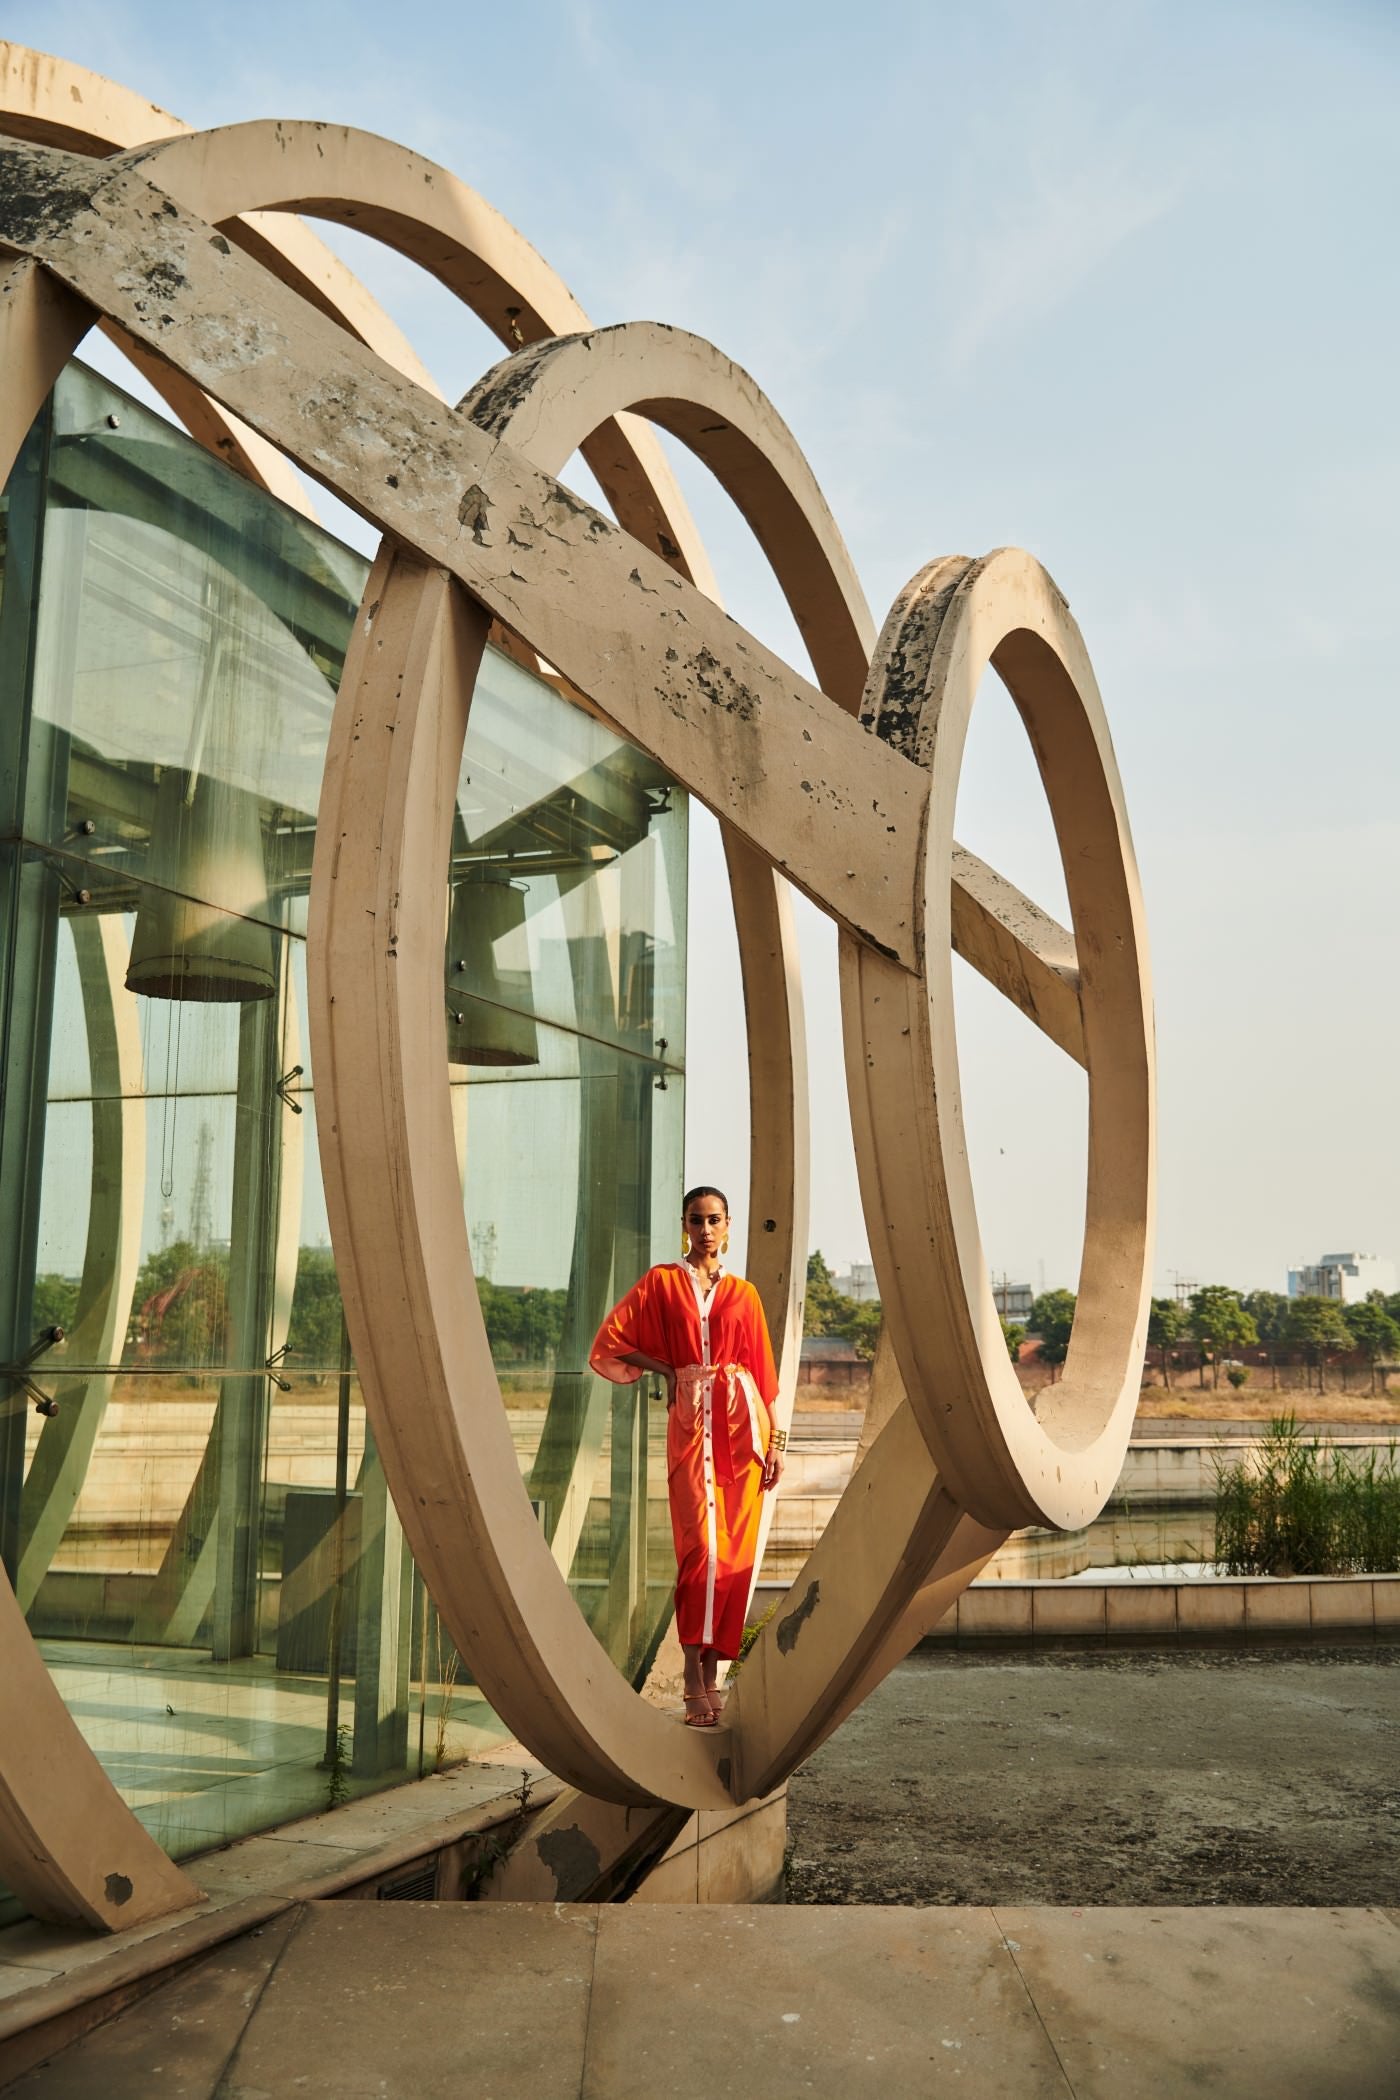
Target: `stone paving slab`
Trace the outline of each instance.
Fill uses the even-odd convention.
[[[54,2059],[5,2087],[5,2100],[211,2100],[281,1953],[300,1919],[293,1911],[227,1945],[174,1978],[131,2009],[83,2037]]]
[[[103,1999],[139,1988],[179,1961],[200,1956],[302,1901],[332,1895],[510,1817],[523,1770],[533,1781],[532,1806],[544,1806],[560,1792],[560,1784],[513,1744],[504,1750],[505,1762],[479,1761],[372,1795],[268,1833],[249,1837],[185,1863],[204,1898],[187,1910],[109,1934],[27,1918],[0,1931],[0,2086],[15,2063],[36,2060],[26,2041],[49,2023],[99,2021]]]
[[[1222,1908],[1001,1909],[994,1914],[1077,2100],[1174,2100],[1191,2093],[1305,2100],[1393,2100],[1400,2091],[1400,1932],[1380,1911]]]
[[[311,1903],[224,1947],[5,2090],[5,2100],[395,2100],[639,2100],[698,2094],[715,2100],[921,2100],[944,2095],[978,2100],[1170,2100],[1205,2091],[1215,2100],[1392,2100],[1400,2086],[1400,1924],[1383,1910],[1187,1908],[1108,1909],[350,1903]]]
[[[592,1987],[598,1907],[536,1904],[386,1904],[353,1902],[308,1904],[217,2091],[235,2100],[295,2093],[299,2100],[490,2100],[578,2100]]]
[[[581,2100],[658,2100],[703,2094],[706,2100],[796,2100],[839,2094],[842,2100],[910,2100],[946,2090],[986,2100],[1068,2100],[1070,2090],[990,1911],[879,1908],[681,1907],[659,1909],[617,1906],[600,1916],[592,2011]]]

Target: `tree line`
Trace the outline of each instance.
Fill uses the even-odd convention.
[[[1218,1386],[1222,1372],[1236,1389],[1246,1383],[1250,1374],[1239,1353],[1252,1348],[1262,1355],[1276,1384],[1279,1365],[1304,1365],[1322,1389],[1328,1364],[1339,1358],[1356,1359],[1370,1370],[1373,1391],[1380,1367],[1400,1363],[1400,1294],[1370,1293],[1364,1302],[1349,1304],[1314,1296],[1292,1297],[1268,1290],[1242,1291],[1222,1285],[1205,1285],[1182,1301],[1165,1297],[1152,1298],[1147,1342],[1168,1387],[1175,1369],[1195,1370],[1202,1385],[1208,1371],[1213,1388]],[[1038,1338],[1040,1359],[1056,1367],[1066,1359],[1077,1294],[1059,1288],[1036,1297],[1025,1328],[1002,1321],[1013,1357],[1026,1337]]]
[[[1156,1349],[1165,1384],[1170,1385],[1173,1364],[1180,1361],[1183,1346],[1192,1351],[1202,1384],[1207,1366],[1216,1387],[1223,1367],[1232,1386],[1245,1383],[1239,1351],[1255,1347],[1263,1355],[1275,1380],[1280,1363],[1303,1364],[1323,1389],[1327,1365],[1336,1358],[1355,1358],[1370,1371],[1371,1390],[1375,1390],[1378,1370],[1400,1361],[1400,1293],[1370,1292],[1364,1301],[1351,1303],[1315,1296],[1290,1297],[1270,1290],[1243,1292],[1214,1284],[1192,1292],[1183,1305],[1172,1299],[1153,1299],[1148,1334],[1149,1349]]]
[[[1239,1354],[1248,1348],[1261,1353],[1276,1384],[1279,1365],[1304,1365],[1322,1389],[1328,1365],[1340,1358],[1368,1367],[1373,1391],[1382,1367],[1400,1365],[1400,1294],[1373,1292],[1359,1304],[1262,1290],[1244,1292],[1222,1285],[1207,1285],[1191,1293],[1184,1302],[1165,1297],[1152,1299],[1147,1345],[1169,1387],[1175,1370],[1192,1371],[1218,1388],[1222,1371],[1230,1385],[1241,1387],[1250,1375]],[[819,1251],[809,1256],[806,1335],[838,1334],[850,1340],[862,1358],[873,1358],[881,1324],[879,1301],[858,1302],[839,1292]],[[1026,1322],[1001,1321],[1010,1357],[1015,1361],[1027,1339],[1036,1341],[1039,1359],[1054,1368],[1066,1361],[1077,1298],[1073,1291],[1059,1287],[1036,1296]]]
[[[1148,1351],[1168,1387],[1177,1371],[1196,1372],[1201,1383],[1243,1385],[1249,1376],[1241,1351],[1261,1353],[1276,1384],[1279,1365],[1304,1365],[1322,1388],[1328,1364],[1342,1358],[1369,1368],[1373,1391],[1382,1366],[1400,1365],[1400,1294],[1373,1292],[1361,1303],[1208,1285],[1185,1299],[1153,1298],[1148,1329]],[[148,1254],[137,1277],[124,1361],[196,1367],[228,1360],[228,1254],[180,1240]],[[481,1277],[477,1286],[493,1354],[499,1362],[552,1363],[562,1340],[568,1297],[566,1290],[497,1285]],[[324,1372],[339,1362],[341,1308],[334,1256],[328,1248],[301,1248],[285,1360],[288,1369]],[[804,1335],[845,1338],[863,1360],[872,1360],[883,1320],[879,1301],[859,1301],[840,1292],[819,1249],[808,1256]],[[1036,1296],[1026,1323],[1001,1322],[1013,1362],[1028,1339],[1037,1342],[1039,1359],[1055,1369],[1066,1360],[1077,1294],[1061,1287]],[[35,1279],[35,1330],[57,1325],[72,1333],[78,1309],[78,1280],[47,1272]]]
[[[1250,1348],[1261,1353],[1276,1384],[1279,1365],[1304,1365],[1322,1389],[1328,1364],[1339,1358],[1356,1359],[1370,1370],[1372,1391],[1381,1367],[1400,1363],[1400,1294],[1371,1293],[1364,1302],[1349,1304],[1314,1296],[1292,1297],[1268,1290],[1242,1291],[1222,1285],[1205,1285],[1182,1301],[1165,1297],[1152,1298],[1147,1340],[1166,1385],[1171,1386],[1173,1370],[1195,1370],[1201,1384],[1219,1385],[1222,1370],[1231,1386],[1242,1387],[1250,1375],[1239,1354]],[[1060,1288],[1037,1297],[1024,1330],[1003,1323],[1014,1355],[1025,1336],[1038,1337],[1040,1358],[1054,1366],[1066,1359],[1077,1294]]]
[[[199,1249],[189,1240],[176,1240],[148,1254],[138,1272],[122,1360],[130,1366],[184,1366],[194,1375],[201,1367],[227,1364],[230,1350],[229,1257],[226,1249]],[[329,1248],[302,1247],[300,1253],[282,1370],[323,1375],[338,1367],[341,1348],[341,1297],[334,1256]],[[568,1294],[564,1289],[499,1286],[478,1278],[478,1289],[491,1350],[498,1362],[552,1363],[562,1338]],[[33,1305],[36,1332],[56,1325],[71,1335],[78,1317],[79,1280],[46,1271],[36,1277]]]

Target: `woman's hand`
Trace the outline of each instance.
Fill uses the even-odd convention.
[[[761,1477],[761,1487],[765,1492],[776,1488],[783,1469],[783,1455],[775,1448],[771,1448],[764,1459]]]
[[[645,1373],[664,1378],[666,1382],[668,1410],[674,1403],[676,1395],[676,1370],[661,1360],[639,1350],[619,1352],[617,1362],[635,1367]]]

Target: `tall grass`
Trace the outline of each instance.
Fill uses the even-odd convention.
[[[1394,1442],[1385,1454],[1353,1454],[1302,1436],[1294,1414],[1273,1418],[1252,1465],[1217,1463],[1215,1522],[1217,1564],[1229,1575],[1299,1576],[1400,1571],[1400,1474]]]

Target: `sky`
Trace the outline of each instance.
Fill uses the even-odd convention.
[[[1181,1279],[1283,1289],[1288,1265],[1349,1248],[1400,1258],[1395,1091],[1400,780],[1400,418],[1397,414],[1400,8],[1367,0],[1137,0],[715,4],[699,10],[596,0],[539,0],[530,9],[340,4],[197,10],[153,0],[9,0],[4,33],[104,72],[200,127],[261,115],[330,118],[397,137],[479,188],[559,270],[596,322],[661,319],[705,335],[755,376],[802,443],[851,549],[876,619],[931,557],[1017,543],[1040,557],[1067,595],[1090,648],[1114,737],[1146,899],[1155,976],[1161,1145],[1156,1288]],[[992,1273],[1037,1286],[1075,1283],[1083,1218],[1084,1080],[1020,1016],[959,968],[959,1055],[982,1236]],[[729,1188],[741,1228],[747,1206],[744,1038],[733,940],[714,825],[697,811],[693,834],[687,1175]],[[992,677],[980,693],[958,801],[959,838],[1060,917],[1064,884],[1038,777],[1015,713]],[[834,940],[828,922],[799,899],[812,1083],[813,1241],[837,1267],[868,1255],[845,1102]],[[493,338],[414,268],[338,231],[332,234],[454,399],[500,354]],[[731,613],[806,672],[800,645],[747,529],[690,461],[677,460]]]

